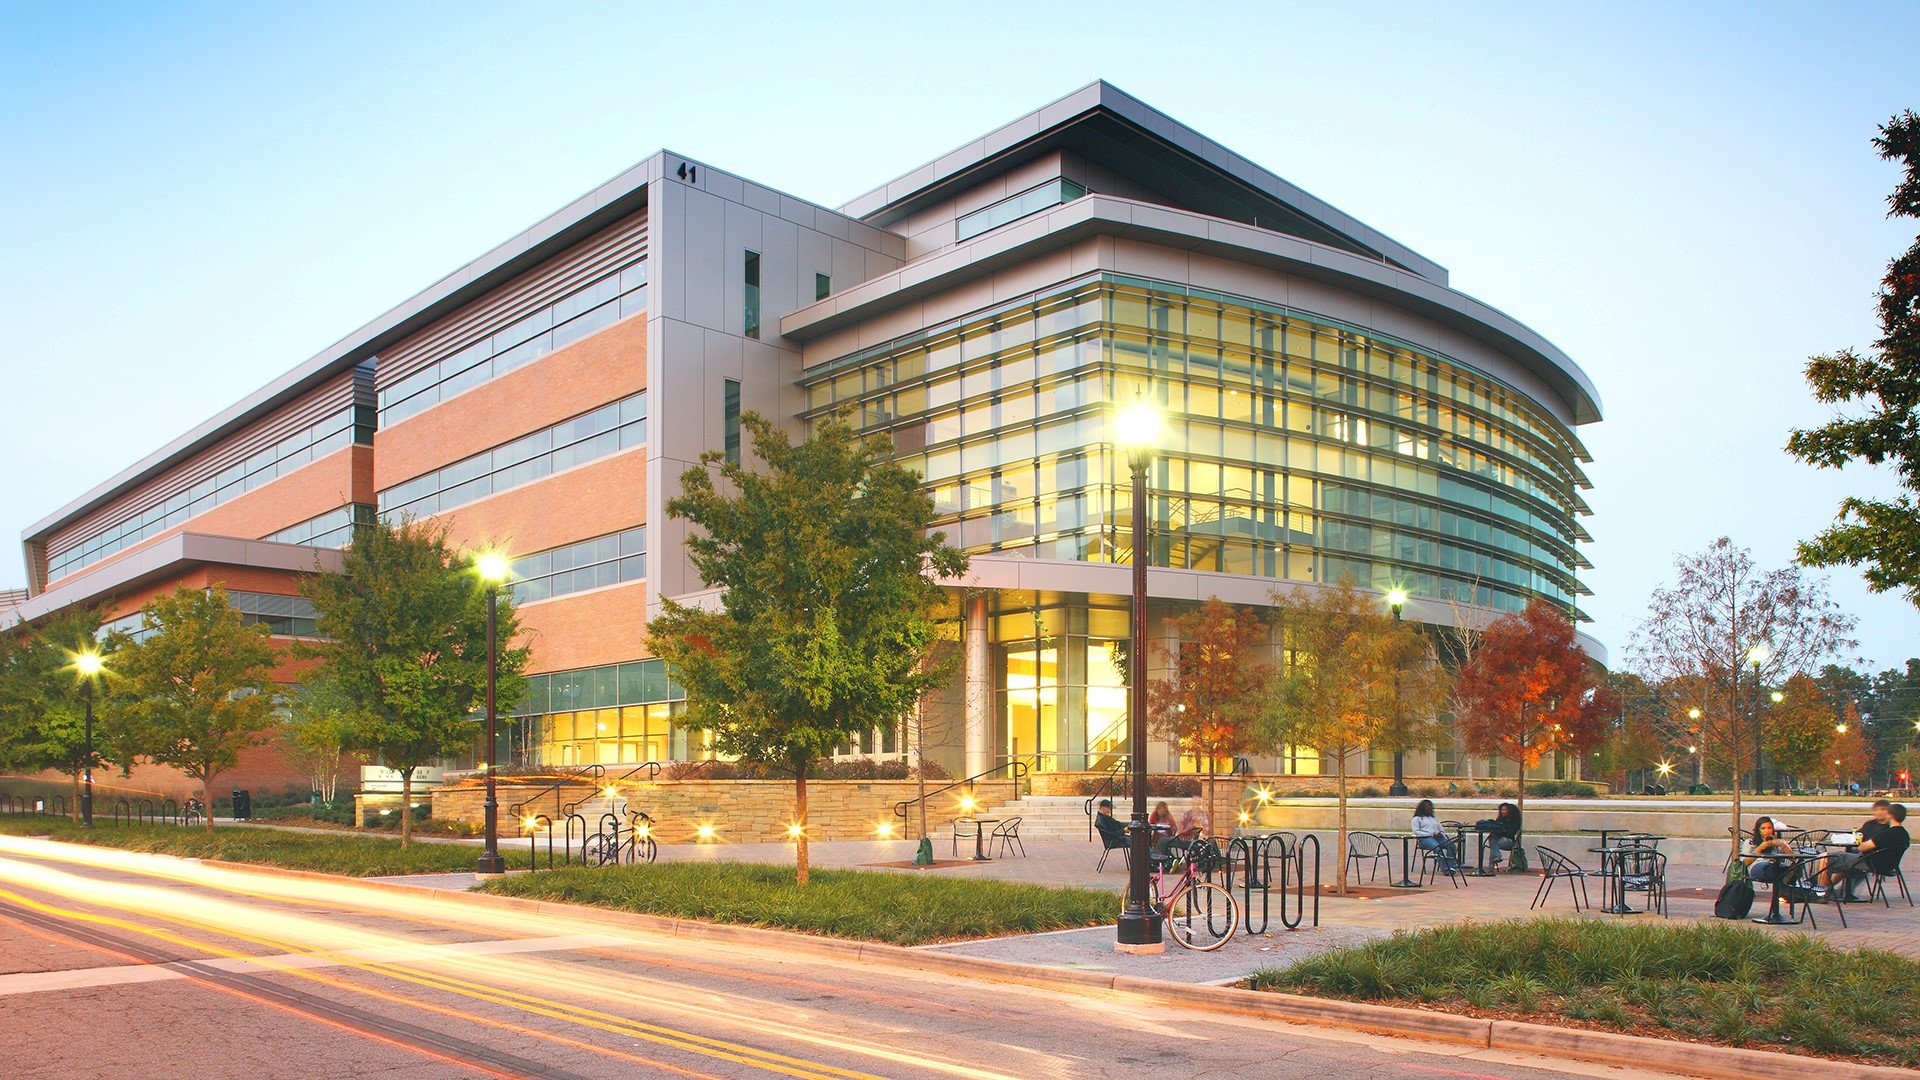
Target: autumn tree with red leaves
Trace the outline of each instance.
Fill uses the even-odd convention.
[[[1563,612],[1541,600],[1534,600],[1520,613],[1504,616],[1487,627],[1480,648],[1470,662],[1458,672],[1456,697],[1466,708],[1459,721],[1464,741],[1472,752],[1499,755],[1515,762],[1519,770],[1519,805],[1524,809],[1526,774],[1551,752],[1581,753],[1593,747],[1607,734],[1612,702],[1595,665],[1577,643],[1573,624]]]
[[[1265,735],[1262,723],[1262,689],[1271,676],[1268,626],[1256,613],[1210,598],[1205,605],[1169,621],[1169,628],[1179,641],[1175,646],[1156,643],[1155,651],[1168,666],[1168,677],[1150,683],[1148,694],[1148,721],[1154,735],[1172,740],[1179,752],[1206,763],[1207,779],[1206,803],[1210,826],[1215,812],[1215,764],[1245,754],[1272,752],[1278,748]]]

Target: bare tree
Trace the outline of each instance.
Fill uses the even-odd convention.
[[[1726,764],[1734,778],[1731,825],[1737,836],[1741,825],[1740,764],[1749,753],[1754,754],[1757,791],[1762,687],[1781,684],[1790,674],[1815,672],[1820,662],[1855,643],[1850,636],[1857,621],[1829,598],[1823,581],[1808,578],[1797,566],[1763,572],[1749,553],[1722,536],[1699,554],[1677,558],[1675,585],[1654,589],[1646,616],[1634,633],[1628,648],[1629,663],[1647,682],[1664,687],[1672,702],[1668,715],[1687,716],[1697,728],[1700,750],[1707,760]]]

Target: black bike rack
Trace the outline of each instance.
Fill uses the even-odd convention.
[[[538,854],[537,845],[543,822],[547,840],[547,868],[552,869],[554,864],[552,838],[553,830],[553,821],[544,814],[535,814],[532,819],[532,830],[529,834],[530,856],[530,868],[538,868]]]
[[[133,809],[136,820],[142,824],[157,824],[157,813],[155,805],[150,799],[142,798],[135,801]]]
[[[116,800],[113,805],[112,816],[116,825],[131,824],[133,820],[132,810],[127,799],[122,798]]]
[[[647,844],[651,853],[643,860],[650,863],[657,859],[657,842],[653,841],[651,833],[655,823],[651,816],[643,811],[627,810],[629,819],[627,847],[629,866],[643,861],[642,844]]]
[[[610,811],[602,814],[599,823],[599,865],[604,866],[609,864],[618,865],[620,846],[620,822],[617,815]]]
[[[1320,871],[1320,843],[1316,835],[1309,833],[1300,837],[1294,845],[1291,857],[1285,855],[1285,845],[1282,839],[1280,919],[1287,930],[1296,930],[1305,918],[1305,898],[1308,891],[1306,868],[1306,856],[1308,845],[1312,846],[1312,926],[1319,926]],[[1294,909],[1290,918],[1288,913],[1287,882],[1290,867],[1294,880]]]
[[[585,848],[588,835],[587,824],[583,816],[577,813],[569,812],[566,816],[566,822],[564,848],[565,861],[572,862],[574,855],[575,822],[578,823],[579,846],[578,851],[581,865],[587,865]]]
[[[177,825],[182,824],[179,805],[177,801],[170,797],[164,799],[160,805],[160,813],[162,820]]]

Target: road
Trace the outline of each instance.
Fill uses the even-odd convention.
[[[1008,1078],[1012,1080],[1148,1077],[1629,1077],[1659,1074],[1174,1009],[1111,993],[1052,991],[611,929],[590,917],[485,911],[343,881],[266,877],[166,858],[0,837],[0,1057],[10,1078],[291,1077],[599,1077]]]

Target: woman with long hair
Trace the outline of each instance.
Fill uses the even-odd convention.
[[[1491,869],[1497,872],[1503,860],[1503,853],[1512,851],[1520,841],[1522,830],[1522,816],[1517,804],[1503,801],[1497,808],[1495,826],[1488,831],[1488,844],[1492,852]]]
[[[1431,799],[1422,799],[1417,805],[1413,813],[1411,831],[1421,849],[1438,852],[1440,856],[1440,870],[1450,876],[1456,872],[1456,863],[1452,840],[1448,838],[1444,828],[1436,816]]]

